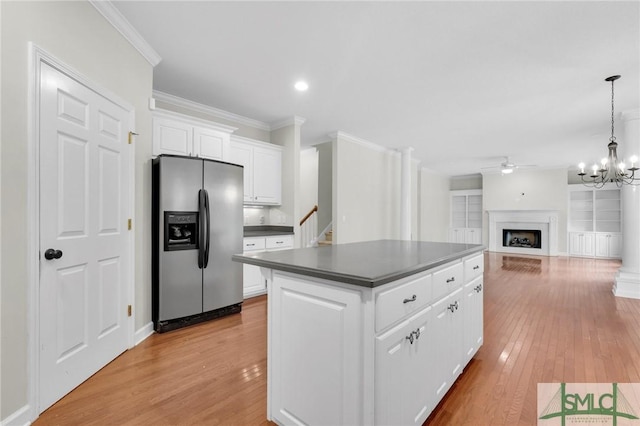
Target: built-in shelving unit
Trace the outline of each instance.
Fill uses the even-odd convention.
[[[622,219],[620,189],[614,185],[600,189],[594,189],[579,185],[569,185],[569,211],[568,230],[569,254],[573,256],[620,258],[622,246]]]
[[[450,192],[450,207],[451,213],[449,237],[449,242],[481,244],[482,240],[482,223],[483,219],[482,204],[482,190],[456,190]]]

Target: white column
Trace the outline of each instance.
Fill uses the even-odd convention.
[[[616,275],[613,292],[616,296],[640,299],[640,186],[624,185],[621,190],[623,243],[622,258],[622,265]],[[623,149],[624,158],[627,159],[632,155],[640,156],[640,110],[622,113],[623,138],[620,144]]]
[[[400,238],[403,240],[411,240],[411,157],[412,147],[405,147],[400,149],[401,155],[401,204],[400,219],[401,229]]]

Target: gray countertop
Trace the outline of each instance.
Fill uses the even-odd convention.
[[[351,284],[368,287],[376,287],[438,266],[475,253],[480,252],[484,249],[483,245],[392,240],[374,241],[344,244],[250,254],[234,255],[232,260],[253,265]]]
[[[293,227],[291,226],[259,225],[261,226],[244,226],[244,237],[257,237],[279,235],[294,234]]]

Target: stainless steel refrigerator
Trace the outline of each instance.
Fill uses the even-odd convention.
[[[242,287],[242,264],[232,261],[232,255],[243,252],[243,166],[204,159],[167,155],[160,155],[152,161],[152,243],[153,247],[152,266],[152,317],[156,331],[163,332],[228,314],[240,312],[243,298]]]

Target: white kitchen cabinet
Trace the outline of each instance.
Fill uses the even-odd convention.
[[[282,148],[276,145],[266,143],[236,136],[232,136],[230,147],[230,162],[244,166],[244,203],[250,205],[281,205],[282,173]]]
[[[464,340],[464,355],[463,364],[467,364],[479,349],[483,342],[483,278],[481,276],[466,283],[464,287],[464,328],[463,332]]]
[[[433,379],[436,385],[432,396],[438,400],[442,399],[462,370],[462,363],[464,358],[463,349],[464,304],[462,288],[458,286],[457,290],[433,304],[434,328],[434,341],[439,347],[433,367]]]
[[[267,417],[278,424],[337,425],[362,425],[361,392],[363,342],[362,333],[362,312],[364,308],[359,291],[318,284],[312,281],[302,281],[289,274],[278,274],[275,293],[269,295],[270,329],[268,351],[269,368],[268,377],[278,377],[268,383],[269,403]]]
[[[456,190],[450,192],[450,221],[449,242],[472,244],[481,244],[482,240],[482,223],[483,219],[482,206],[482,190]]]
[[[599,233],[595,233],[595,256],[605,258],[620,258],[622,254],[622,235],[619,233]]]
[[[398,422],[404,425],[421,425],[426,414],[432,411],[436,404],[435,393],[436,382],[432,378],[432,370],[436,368],[437,350],[433,343],[435,328],[433,323],[432,308],[428,306],[390,330],[376,337],[376,352],[375,367],[376,375],[375,416],[377,424],[389,425]]]
[[[582,185],[569,185],[568,240],[569,246],[568,251],[571,256],[614,258],[620,258],[622,246],[622,220],[621,197],[620,189],[613,184],[598,189],[589,188]]]
[[[228,161],[230,153],[230,135],[235,128],[192,118],[178,114],[160,112],[153,115],[153,155],[167,154],[198,157],[223,161]]]
[[[284,235],[278,235],[262,237],[245,237],[243,240],[243,253],[246,254],[256,253],[264,251],[275,251],[293,248],[293,235],[288,234]],[[266,280],[261,272],[260,267],[253,265],[245,264],[243,266],[243,296],[245,299],[266,293]]]
[[[386,425],[421,425],[455,381],[483,341],[482,275],[484,258],[482,254],[475,254],[375,288],[356,286],[274,270],[268,274],[270,325],[268,388],[269,400],[267,418],[279,424]]]

